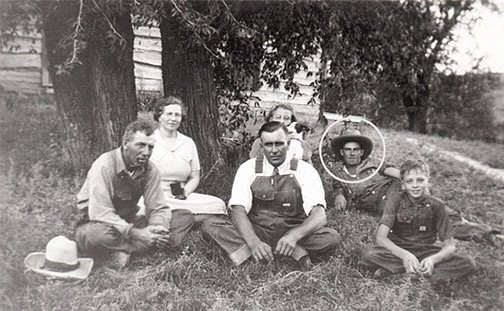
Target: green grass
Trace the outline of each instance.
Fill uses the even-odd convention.
[[[377,220],[369,215],[355,211],[337,212],[330,209],[328,213],[328,225],[341,233],[343,240],[341,247],[332,255],[320,259],[312,272],[300,272],[290,259],[280,258],[269,264],[246,263],[239,267],[233,267],[223,252],[201,239],[198,228],[189,234],[182,249],[175,253],[159,252],[133,258],[131,263],[124,271],[118,272],[108,268],[106,263],[97,261],[90,277],[84,281],[67,281],[51,280],[24,270],[23,259],[28,253],[43,250],[48,240],[59,233],[73,238],[75,195],[83,181],[82,177],[70,178],[60,175],[64,171],[58,165],[60,129],[55,109],[46,100],[20,101],[14,109],[7,110],[3,102],[0,106],[0,124],[2,128],[0,143],[0,291],[0,310],[465,310],[504,310],[504,252],[502,247],[472,242],[458,242],[458,251],[475,257],[478,264],[478,272],[453,284],[435,287],[424,281],[416,282],[405,276],[394,276],[381,281],[375,280],[356,267],[359,251],[364,245],[373,242]],[[398,164],[408,156],[424,156],[432,166],[432,186],[434,194],[444,199],[447,203],[463,212],[468,218],[497,226],[503,224],[504,186],[480,173],[448,158],[440,158],[433,154],[424,154],[404,138],[409,137],[428,140],[444,148],[458,142],[385,130],[387,149],[392,163]],[[237,167],[223,167],[203,181],[201,191],[228,199],[233,177]],[[499,161],[500,152],[487,153],[495,146],[477,143],[480,148],[467,155],[479,160]],[[327,200],[332,203],[332,196],[328,191]]]

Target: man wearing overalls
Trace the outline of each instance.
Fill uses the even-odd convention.
[[[229,204],[232,216],[232,223],[224,219],[214,218],[206,220],[201,227],[204,238],[213,240],[228,253],[230,258],[235,265],[239,265],[251,256],[257,261],[263,260],[270,261],[277,255],[290,256],[297,260],[303,269],[311,269],[311,260],[309,256],[333,250],[340,241],[340,236],[334,229],[326,228],[325,195],[321,180],[316,170],[309,164],[301,160],[286,157],[289,144],[287,127],[278,122],[268,122],[261,127],[259,134],[264,155],[247,161],[240,166],[235,177]]]

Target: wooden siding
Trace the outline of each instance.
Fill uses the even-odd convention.
[[[45,90],[41,85],[42,77],[42,60],[41,56],[42,46],[42,34],[34,32],[26,34],[19,30],[20,35],[13,41],[7,43],[7,46],[0,47],[0,86],[5,90],[25,94],[39,94]]]
[[[27,94],[39,94],[46,91],[51,85],[48,74],[46,57],[42,52],[44,47],[42,34],[32,33],[28,35],[20,35],[6,47],[0,48],[0,85],[6,90]],[[161,39],[160,30],[155,27],[140,27],[134,30],[135,36],[134,43],[135,81],[137,92],[151,92],[163,95],[163,90],[161,64]],[[272,106],[279,103],[287,103],[293,105],[297,113],[306,114],[317,114],[319,103],[310,101],[314,90],[310,85],[314,81],[318,68],[317,60],[305,59],[308,70],[297,74],[294,80],[300,85],[300,94],[293,98],[282,83],[278,89],[268,88],[265,84],[257,91],[252,93],[253,97],[250,102],[251,106],[260,111],[267,110]],[[307,71],[313,72],[313,76],[307,77]]]

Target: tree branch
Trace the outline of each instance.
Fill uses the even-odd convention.
[[[73,49],[72,56],[68,64],[72,64],[76,62],[77,61],[78,41],[78,35],[81,28],[82,30],[81,22],[83,6],[83,0],[80,0],[79,7],[79,11],[76,24],[75,32],[73,36]]]
[[[112,30],[117,36],[124,40],[124,38],[115,28],[112,23],[107,16],[95,1],[96,0],[92,0],[95,5],[100,12],[104,17]],[[81,1],[82,3],[82,0]]]

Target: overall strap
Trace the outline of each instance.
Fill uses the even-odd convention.
[[[263,155],[256,157],[255,168],[255,173],[258,174],[263,173],[263,165],[264,157]],[[296,171],[298,166],[299,160],[295,158],[292,158],[290,162],[290,170],[292,171]]]
[[[255,169],[255,173],[258,174],[262,173],[263,171],[263,165],[264,157],[265,156],[261,155],[256,158]]]

